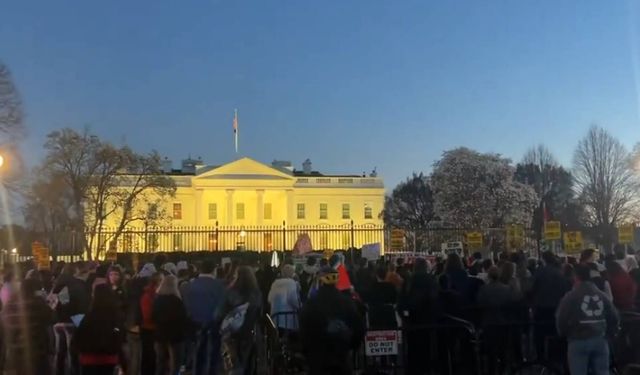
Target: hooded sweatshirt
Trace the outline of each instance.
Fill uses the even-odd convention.
[[[568,292],[562,299],[556,313],[556,325],[558,332],[561,336],[566,337],[570,340],[582,340],[601,337],[615,333],[618,329],[619,317],[616,309],[606,295],[601,291],[590,281],[578,283],[572,291]]]
[[[286,313],[297,312],[300,307],[299,287],[296,281],[290,278],[282,278],[274,281],[268,295],[268,300],[271,307],[271,315],[275,316],[276,324],[279,328],[294,329],[298,329],[297,319],[295,314],[281,314]]]

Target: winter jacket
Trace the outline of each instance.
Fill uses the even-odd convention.
[[[156,294],[156,286],[149,285],[145,287],[139,303],[140,308],[141,322],[141,328],[148,330],[154,330],[155,326],[154,321],[152,315],[153,309],[153,305]]]
[[[398,295],[396,287],[391,282],[381,282],[377,281],[372,286],[368,298],[365,300],[368,306],[368,313],[369,327],[380,329],[392,329],[397,328],[396,309],[395,305],[398,299],[397,296]]]
[[[80,356],[80,363],[84,365],[114,365],[118,363],[121,350],[125,335],[124,326],[123,322],[124,318],[119,311],[115,311],[109,314],[102,311],[91,311],[85,315],[73,337],[73,344]]]
[[[609,282],[611,286],[611,290],[613,297],[613,302],[618,309],[625,311],[633,310],[634,309],[636,293],[638,288],[636,284],[629,274],[625,272],[621,272],[617,274],[609,276]]]
[[[301,340],[304,352],[310,367],[324,369],[346,369],[349,365],[350,351],[358,348],[364,336],[365,326],[363,317],[358,314],[354,302],[347,296],[332,286],[321,286],[314,297],[309,300],[301,310],[300,319]]]
[[[583,340],[593,338],[603,337],[614,334],[618,330],[619,319],[617,311],[612,303],[603,292],[598,289],[592,282],[581,282],[575,286],[573,290],[566,294],[562,299],[556,313],[556,326],[560,336],[566,337],[570,340]]]
[[[152,319],[155,330],[155,340],[161,342],[177,343],[182,342],[185,338],[185,334],[188,327],[188,322],[187,313],[183,302],[177,295],[156,295],[152,308]]]
[[[270,310],[271,316],[275,318],[275,322],[277,327],[286,329],[297,330],[298,328],[297,316],[289,314],[287,315],[278,315],[276,314],[297,312],[301,304],[299,294],[300,287],[296,281],[290,278],[282,278],[274,281],[268,295],[268,301],[270,305]]]
[[[533,291],[533,304],[535,308],[542,309],[551,309],[555,310],[563,296],[571,289],[571,283],[564,277],[560,268],[552,265],[546,265],[538,270],[534,278]]]
[[[513,305],[514,301],[519,297],[518,292],[508,285],[495,281],[482,286],[479,291],[477,298],[478,306],[483,309],[483,325],[495,325],[507,323],[508,318],[505,310]]]
[[[222,303],[224,298],[225,289],[224,282],[220,279],[216,279],[208,275],[201,275],[183,286],[183,298],[185,306],[190,317],[194,322],[201,326],[205,326],[209,325],[214,321],[215,313]]]

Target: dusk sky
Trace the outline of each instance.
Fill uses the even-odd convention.
[[[0,9],[0,58],[10,67],[25,104],[29,137],[24,148],[31,166],[42,157],[45,134],[57,128],[90,126],[94,132],[116,143],[125,142],[138,151],[156,150],[174,160],[174,168],[186,155],[201,156],[207,163],[218,164],[233,160],[232,111],[237,107],[240,115],[240,154],[268,163],[275,159],[292,160],[299,169],[303,160],[310,157],[318,171],[333,173],[360,173],[377,167],[389,189],[413,171],[428,171],[444,150],[459,146],[500,153],[518,161],[526,149],[542,141],[568,166],[577,142],[594,122],[604,127],[630,147],[640,140],[638,93],[640,66],[640,8],[631,1],[374,1],[210,1],[66,1],[4,1]]]

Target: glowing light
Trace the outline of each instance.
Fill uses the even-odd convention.
[[[17,253],[17,249],[15,248],[14,247],[11,251],[12,254],[16,254]]]
[[[246,233],[247,234],[245,230],[241,230],[239,234],[241,238],[242,236],[243,238],[246,237]]]

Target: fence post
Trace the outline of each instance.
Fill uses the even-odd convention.
[[[219,251],[219,244],[220,240],[219,235],[219,223],[220,222],[216,221],[215,226],[215,250],[218,251]]]
[[[352,264],[354,263],[353,250],[355,246],[355,240],[354,235],[355,237],[354,225],[354,221],[352,220],[350,221],[351,229],[350,227],[351,239],[351,244],[350,248],[351,260]]]
[[[283,238],[283,246],[282,250],[283,252],[286,251],[286,221],[283,220],[282,228]]]

